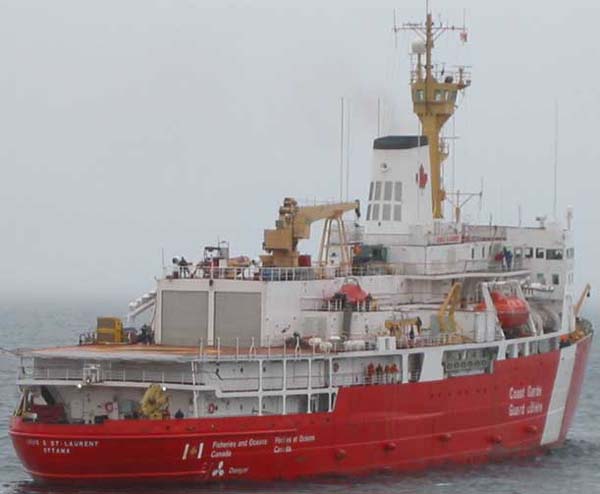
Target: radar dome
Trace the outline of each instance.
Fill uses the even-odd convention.
[[[414,40],[411,46],[411,50],[413,54],[424,54],[426,51],[426,46],[424,41],[422,40]]]

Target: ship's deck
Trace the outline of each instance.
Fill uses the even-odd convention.
[[[186,362],[203,358],[213,358],[217,356],[246,358],[250,355],[255,356],[280,356],[284,354],[283,345],[275,347],[238,348],[229,346],[213,347],[205,347],[200,351],[200,347],[178,346],[155,344],[86,344],[82,345],[65,346],[28,350],[20,352],[23,357],[89,360],[110,360]],[[292,357],[298,355],[310,355],[324,353],[317,347],[308,349],[304,348],[295,349],[288,346],[285,350],[285,355]]]

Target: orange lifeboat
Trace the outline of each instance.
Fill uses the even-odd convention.
[[[526,301],[514,295],[507,296],[498,291],[491,291],[491,297],[497,312],[498,318],[503,329],[514,329],[526,324],[529,317],[529,307]],[[485,301],[476,306],[476,310],[482,311],[486,309]]]

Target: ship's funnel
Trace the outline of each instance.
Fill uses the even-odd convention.
[[[409,234],[410,224],[430,224],[432,220],[430,177],[429,149],[427,136],[387,136],[376,139],[373,146],[372,171],[366,221],[366,234]]]

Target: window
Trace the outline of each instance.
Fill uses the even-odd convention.
[[[523,256],[523,249],[520,247],[518,247],[514,249],[514,252],[515,258],[522,258]]]
[[[393,182],[387,180],[384,184],[384,195],[383,200],[386,201],[391,201],[392,199],[392,194]]]
[[[524,249],[525,257],[526,258],[532,258],[533,256],[533,248],[531,247],[527,247]]]
[[[574,257],[574,248],[571,247],[566,250],[566,255],[567,259],[573,259]]]
[[[394,207],[394,221],[402,221],[402,208],[401,204],[395,204]]]
[[[415,100],[420,102],[425,100],[424,96],[425,96],[424,90],[420,89],[415,92]]]
[[[482,247],[481,255],[482,259],[485,258],[485,247],[486,246]]]
[[[475,257],[475,250],[473,247],[471,250],[471,259],[474,259]]]
[[[379,204],[373,204],[371,220],[378,221],[379,219],[379,211],[380,207]]]
[[[382,220],[385,221],[390,221],[391,219],[391,204],[384,204],[382,210]]]
[[[456,101],[457,93],[457,91],[453,90],[454,91],[450,91],[450,95],[449,100],[452,102]]]
[[[560,285],[560,279],[559,274],[552,274],[552,284],[555,285]]]
[[[371,219],[371,211],[372,207],[370,203],[368,206],[367,213],[367,221]]]
[[[536,259],[544,259],[545,249],[543,248],[537,248],[536,251]]]
[[[369,191],[369,201],[372,201],[373,199],[373,189],[374,185],[372,181],[370,184]]]
[[[398,202],[402,202],[402,182],[395,182],[394,187],[394,200]]]
[[[434,93],[434,100],[437,102],[442,100],[442,91],[440,90],[435,90]]]
[[[546,252],[546,259],[549,260],[562,260],[563,258],[563,250],[561,249],[547,249]]]
[[[544,273],[537,273],[536,278],[538,283],[546,284],[546,279]]]
[[[381,198],[381,183],[382,182],[379,181],[375,182],[375,189],[374,200],[380,200]]]

